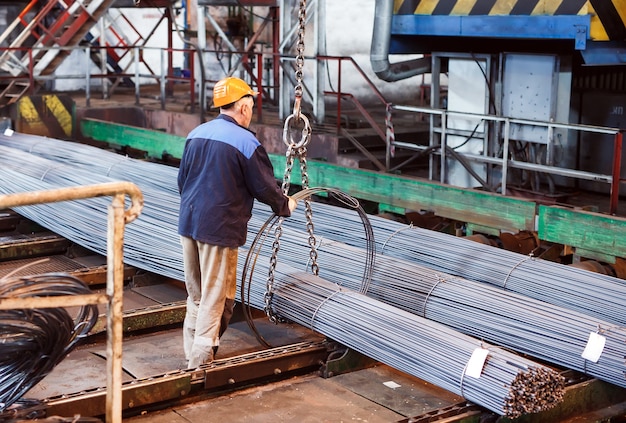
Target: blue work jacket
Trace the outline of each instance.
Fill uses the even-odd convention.
[[[241,126],[229,116],[220,114],[216,119],[200,125],[190,132],[187,138],[180,164],[178,176],[178,186],[181,197],[178,231],[180,235],[192,238],[200,242],[232,248],[242,246],[246,240],[248,222],[251,217],[253,204],[255,198],[271,207],[275,214],[282,216],[289,216],[288,199],[279,188],[273,172],[273,167],[265,150],[253,132]]]

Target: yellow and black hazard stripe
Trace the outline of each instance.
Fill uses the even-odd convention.
[[[396,0],[395,4],[394,13],[400,15],[410,15],[414,14],[440,16],[452,15],[459,16],[484,16],[488,15],[497,16],[526,16],[547,15],[551,16],[574,15],[591,15],[591,38],[597,40],[626,40],[626,0]]]
[[[597,39],[602,39],[618,41],[622,41],[626,40],[626,0],[590,0],[590,11],[593,15],[591,31],[592,38]]]
[[[19,100],[17,106],[17,114],[16,129],[20,132],[47,136],[55,138],[67,139],[72,136],[73,126],[73,121],[72,112],[74,105],[73,101],[69,96],[47,95],[24,97]]]
[[[452,15],[551,15],[569,15],[586,14],[588,0],[405,0],[396,2],[396,14]],[[601,3],[607,2],[607,0],[595,0]],[[612,0],[618,2],[623,0]]]

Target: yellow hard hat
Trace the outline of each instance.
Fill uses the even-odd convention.
[[[213,107],[221,107],[236,101],[247,95],[257,96],[258,92],[252,90],[250,86],[246,82],[239,78],[235,77],[226,77],[215,84],[213,91]]]

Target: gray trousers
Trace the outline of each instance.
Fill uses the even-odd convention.
[[[213,361],[213,347],[219,346],[219,339],[226,329],[233,313],[237,283],[237,265],[238,249],[211,245],[181,236],[181,241],[183,252],[185,283],[188,295],[187,299],[186,314],[183,325],[183,334],[184,350],[189,368],[195,368],[202,364]]]

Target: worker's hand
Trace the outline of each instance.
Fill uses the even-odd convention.
[[[288,207],[291,213],[296,209],[297,205],[297,200],[293,199],[292,197],[288,197]]]

